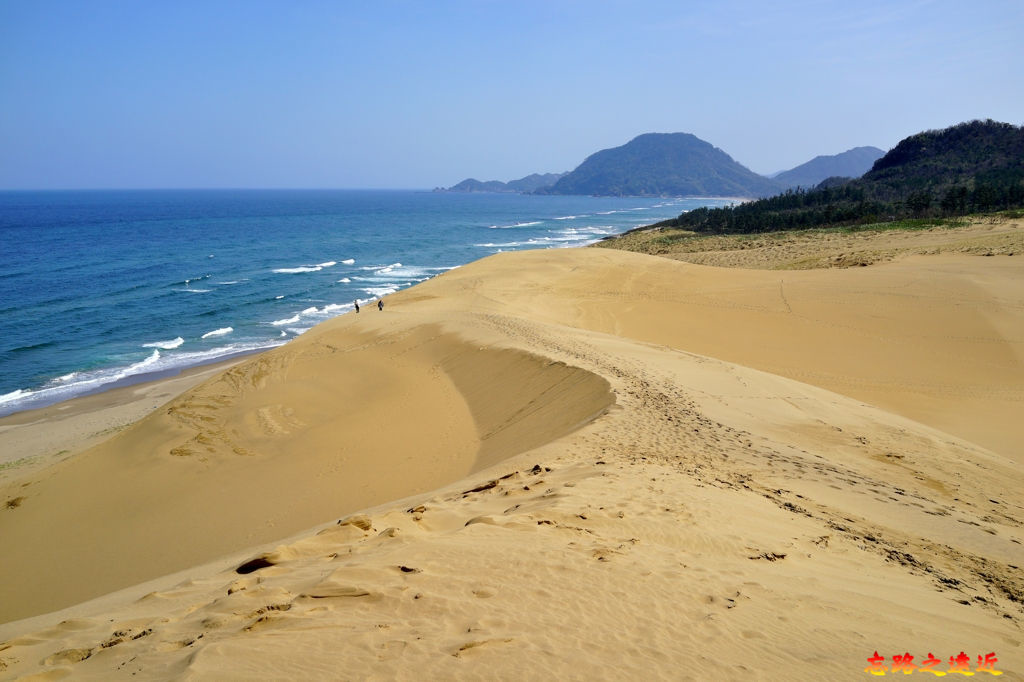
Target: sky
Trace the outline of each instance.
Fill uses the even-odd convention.
[[[863,144],[888,149],[910,134],[979,118],[1024,124],[1024,3],[1019,0],[803,0],[787,2],[599,0],[353,1],[230,1],[0,0],[0,189],[143,188],[429,188],[452,185],[465,178],[508,180],[532,173],[571,171],[589,155],[647,132],[689,132],[709,142],[758,173],[771,173]]]

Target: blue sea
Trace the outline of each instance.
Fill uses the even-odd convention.
[[[498,251],[578,246],[700,206],[729,204],[727,199],[670,199],[437,193],[424,191],[261,190],[78,191],[0,192],[0,416],[284,343],[325,319],[351,311],[353,301],[366,303]]]

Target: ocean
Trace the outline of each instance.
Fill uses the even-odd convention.
[[[498,251],[579,246],[698,207],[729,204],[729,200],[466,194],[395,190],[140,190],[136,191],[0,191],[0,416],[37,407],[186,368],[280,345],[326,319],[351,311],[356,300],[363,304]]]

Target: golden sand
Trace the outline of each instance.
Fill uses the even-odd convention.
[[[242,361],[82,453],[37,471],[4,470],[0,500],[22,499],[0,512],[2,621],[30,617],[0,627],[0,675],[222,679],[475,678],[860,679],[872,653],[942,657],[996,653],[1006,679],[1022,676],[1024,455],[1024,258],[959,255],[915,256],[865,268],[775,272],[716,268],[619,251],[584,249],[498,254],[389,297],[387,308],[333,319],[280,349]],[[18,427],[0,431],[0,444],[18,442]]]

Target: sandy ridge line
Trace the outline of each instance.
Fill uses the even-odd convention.
[[[784,510],[816,520],[827,531],[843,534],[850,540],[917,575],[928,575],[938,590],[958,592],[1019,625],[1024,621],[1024,573],[1016,566],[933,542],[922,542],[902,531],[850,515],[849,511],[821,503],[790,490],[757,483],[753,472],[769,458],[775,480],[802,480],[812,471],[828,478],[848,481],[903,506],[931,507],[936,515],[953,515],[949,501],[933,497],[933,487],[914,485],[910,478],[927,482],[935,479],[934,463],[927,469],[900,462],[902,479],[884,479],[832,463],[810,461],[806,450],[797,455],[761,442],[756,451],[752,448],[756,435],[714,420],[701,411],[696,398],[680,386],[657,381],[656,377],[621,356],[612,364],[580,343],[568,344],[557,329],[550,337],[539,332],[542,327],[525,325],[493,314],[487,321],[509,339],[528,339],[530,347],[539,347],[623,384],[616,387],[620,402],[634,402],[648,423],[669,424],[676,443],[667,458],[663,447],[644,448],[639,433],[631,434],[639,460],[651,457],[682,470],[689,476],[706,484],[759,494]],[[985,521],[1023,528],[1024,506],[1014,505],[1007,511],[974,491],[960,491],[974,500],[957,500]],[[968,516],[957,520],[984,529],[980,522]],[[866,438],[854,436],[853,440],[864,450],[869,446]],[[981,452],[968,445],[976,457]],[[954,468],[944,473],[954,475]]]

